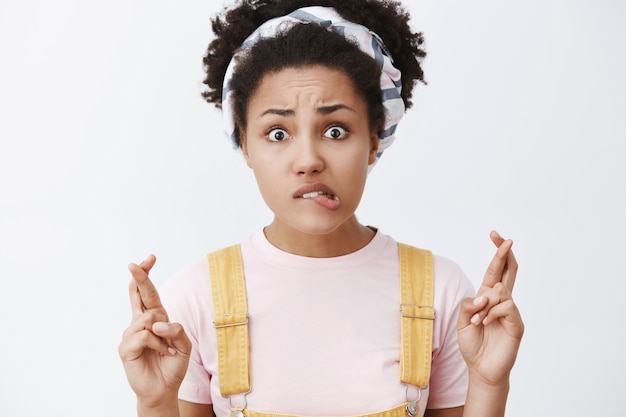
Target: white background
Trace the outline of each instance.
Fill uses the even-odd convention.
[[[224,136],[218,112],[199,97],[202,76],[201,57],[210,38],[209,18],[222,3],[207,1],[34,1],[0,0],[0,416],[133,416],[134,400],[117,355],[117,343],[130,318],[127,265],[153,251],[159,258],[153,277],[159,283],[206,252],[242,240],[271,220],[271,216],[260,199],[252,175]],[[399,126],[398,138],[373,171],[358,214],[362,222],[376,226],[401,241],[427,247],[458,262],[477,286],[493,251],[487,235],[492,228],[513,239],[520,267],[515,295],[528,327],[512,378],[508,416],[623,416],[626,412],[624,351],[626,220],[626,4],[617,0],[557,1],[458,1],[410,1],[414,27],[425,32],[429,54],[425,64],[429,86],[416,89],[415,105]]]

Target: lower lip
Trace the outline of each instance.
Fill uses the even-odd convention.
[[[339,208],[341,204],[339,200],[336,196],[332,199],[328,198],[328,196],[324,195],[318,195],[318,196],[311,198],[303,199],[306,200],[310,200],[330,210],[335,210]]]

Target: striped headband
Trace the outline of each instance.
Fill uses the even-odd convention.
[[[379,36],[365,27],[346,20],[337,13],[334,8],[319,6],[311,6],[298,9],[288,15],[270,19],[257,28],[244,42],[239,50],[245,50],[250,48],[260,39],[273,37],[285,29],[286,25],[301,23],[316,23],[324,27],[332,29],[341,34],[348,40],[355,41],[359,48],[377,62],[381,70],[380,82],[385,113],[385,120],[379,143],[379,148],[376,161],[395,139],[394,135],[398,123],[404,114],[405,108],[401,93],[402,84],[400,71],[393,66],[392,59]],[[222,111],[226,126],[226,132],[236,145],[234,114],[234,96],[229,86],[232,77],[236,66],[236,61],[233,57],[228,67],[224,78],[222,100]]]

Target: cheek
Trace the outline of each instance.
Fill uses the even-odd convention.
[[[269,175],[275,168],[276,164],[272,163],[274,160],[268,152],[260,151],[253,146],[249,148],[248,147],[244,155],[247,164],[254,172],[255,176],[265,176]]]
[[[251,150],[246,158],[246,162],[252,170],[260,190],[264,193],[271,193],[273,188],[277,188],[278,184],[277,183],[282,177],[278,171],[278,164],[266,155],[260,155]]]
[[[362,193],[367,177],[369,166],[369,160],[372,158],[362,150],[358,152],[358,158],[356,155],[351,159],[346,158],[336,161],[341,171],[338,176],[350,180],[346,183],[349,185],[351,193]],[[348,161],[352,161],[352,163],[345,163]]]

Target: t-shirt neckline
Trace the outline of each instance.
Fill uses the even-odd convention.
[[[266,237],[262,230],[252,235],[250,241],[252,248],[262,259],[271,264],[295,268],[335,268],[339,266],[343,267],[360,265],[373,261],[382,253],[384,246],[389,243],[390,238],[374,228],[376,232],[372,239],[363,247],[351,253],[334,257],[322,258],[302,256],[286,252],[273,245]]]

